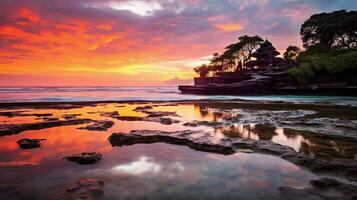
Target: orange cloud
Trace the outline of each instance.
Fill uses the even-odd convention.
[[[160,10],[146,3],[142,5],[147,11],[139,11],[135,8],[101,2],[81,0],[73,1],[43,1],[29,0],[17,2],[10,0],[5,0],[0,7],[0,85],[97,85],[158,85],[176,76],[185,80],[194,77],[192,67],[203,62],[201,58],[205,58],[215,52],[222,52],[227,44],[234,42],[239,35],[238,31],[244,30],[244,34],[257,34],[263,37],[267,36],[279,50],[284,49],[291,44],[300,44],[298,28],[302,20],[307,18],[310,13],[300,13],[296,10],[306,10],[305,7],[312,7],[308,3],[295,5],[295,3],[278,10],[271,4],[258,4],[262,1],[254,1],[253,7],[246,1],[228,1],[219,5],[215,2],[194,0],[172,1],[157,0],[156,3],[160,5]],[[255,14],[255,19],[250,17],[253,10]],[[240,12],[236,12],[239,8],[243,8]]]
[[[242,28],[244,27],[240,24],[236,23],[223,23],[219,24],[214,24],[215,27],[224,31],[236,31],[244,29]]]

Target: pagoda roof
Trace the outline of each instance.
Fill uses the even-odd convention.
[[[264,55],[269,55],[276,56],[280,54],[275,48],[270,41],[266,40],[260,45],[259,49],[257,49],[253,54],[252,52],[252,57],[256,57],[256,58],[261,56]]]

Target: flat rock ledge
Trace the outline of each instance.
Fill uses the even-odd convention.
[[[112,118],[117,119],[121,116],[120,115],[118,111],[115,111],[111,112],[106,112],[99,114],[103,117],[108,117]]]
[[[224,126],[228,126],[232,124],[228,123],[226,123],[215,121],[201,121],[196,120],[182,124],[185,126],[192,127],[205,126],[209,127],[220,128]]]
[[[132,116],[121,116],[118,111],[110,112],[106,112],[101,114],[101,116],[105,117],[109,117],[123,121],[143,121],[160,123],[166,125],[170,125],[174,123],[178,123],[181,121],[174,119],[168,118],[168,116],[173,116],[177,117],[178,116],[176,112],[156,111],[148,111],[148,109],[152,109],[152,107],[150,106],[145,106],[141,107],[138,107],[132,111],[142,112],[148,115],[144,117]]]
[[[104,120],[102,121],[96,121],[90,124],[89,124],[86,126],[78,128],[79,129],[83,129],[93,131],[107,131],[107,129],[111,128],[114,124],[114,122],[112,121]]]
[[[37,148],[41,146],[41,141],[45,140],[47,139],[33,139],[23,138],[19,140],[18,139],[17,143],[21,149],[26,149]]]
[[[62,158],[65,159],[69,161],[75,162],[79,164],[94,164],[98,162],[102,159],[102,155],[100,153],[94,152],[85,152],[68,156]]]
[[[291,187],[285,186],[278,188],[281,192],[283,199],[290,200],[298,200],[302,199],[321,200],[329,199],[330,200],[335,199],[352,200],[357,199],[357,186],[349,184],[339,182],[334,179],[328,178],[327,177],[316,180],[310,180],[312,187],[307,188],[303,189],[298,189]]]
[[[0,124],[0,136],[16,134],[28,130],[37,130],[54,127],[60,126],[75,125],[89,123],[93,121],[89,119],[71,119],[69,120],[60,120],[48,121],[32,123],[24,124]]]
[[[180,121],[178,120],[165,117],[146,117],[128,116],[121,116],[117,118],[118,120],[127,121],[140,121],[153,122],[160,123],[166,125],[170,125],[174,123],[180,123]]]
[[[104,199],[104,195],[103,188],[104,182],[94,178],[90,178],[86,177],[88,178],[83,178],[81,179],[73,185],[69,187],[64,191],[60,192],[49,198],[47,199],[50,200],[78,200],[82,199],[87,200],[102,200]]]
[[[344,177],[349,180],[357,182],[357,161],[349,160],[325,160],[314,158],[312,158],[297,152],[291,147],[281,145],[268,140],[255,140],[240,138],[223,138],[219,140],[213,139],[209,133],[202,131],[185,130],[185,131],[168,132],[155,130],[134,130],[128,133],[113,133],[108,139],[112,146],[118,146],[131,145],[141,143],[153,143],[162,142],[172,144],[187,146],[194,150],[217,153],[226,155],[238,152],[246,152],[246,150],[251,150],[258,153],[264,153],[278,156],[297,165],[305,167],[315,172],[339,176]]]
[[[118,146],[131,145],[141,143],[153,143],[162,142],[171,144],[182,145],[187,146],[195,150],[201,151],[218,153],[227,155],[235,153],[235,151],[232,147],[223,145],[219,145],[207,142],[198,143],[195,141],[191,141],[190,138],[186,138],[193,132],[191,131],[182,131],[173,133],[157,131],[143,130],[145,131],[132,131],[128,134],[124,133],[116,133],[112,134],[109,138],[109,142],[110,142],[112,146]]]

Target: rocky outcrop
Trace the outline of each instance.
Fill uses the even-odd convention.
[[[102,120],[104,121],[96,121],[86,126],[78,128],[79,129],[83,129],[93,131],[107,131],[107,129],[111,128],[114,124],[114,122],[112,121]]]
[[[0,124],[0,136],[7,135],[17,134],[23,131],[30,130],[37,130],[54,127],[60,126],[73,125],[83,124],[92,122],[92,120],[88,119],[71,119],[69,120],[61,120],[47,121],[34,123],[24,124]]]
[[[357,140],[356,128],[357,126],[357,120],[353,119],[340,119],[339,116],[333,117],[323,117],[319,116],[318,112],[314,110],[302,110],[304,109],[289,110],[273,108],[273,105],[270,111],[268,106],[261,110],[249,109],[233,109],[229,110],[221,109],[211,109],[213,110],[225,113],[229,113],[234,116],[226,116],[222,117],[222,122],[225,127],[230,123],[249,124],[265,123],[265,127],[259,127],[255,130],[259,132],[259,128],[268,128],[267,126],[286,128],[298,130],[303,131],[311,131],[317,133],[315,134],[344,138],[349,138]],[[357,111],[345,111],[353,113]],[[335,112],[331,107],[331,112]],[[256,107],[263,105],[265,104],[260,104]],[[355,110],[352,107],[351,110]],[[203,122],[202,125],[206,125]],[[270,131],[272,134],[274,133]]]
[[[45,121],[57,121],[60,119],[56,117],[41,117],[39,118],[35,118],[37,119]]]
[[[331,199],[338,199],[349,200],[357,199],[357,186],[344,183],[341,183],[334,179],[328,178],[322,178],[317,180],[313,180],[309,183],[311,183],[312,187],[303,189],[297,189],[292,187],[284,186],[279,188],[281,192],[283,199],[291,200],[310,199],[318,200]]]
[[[216,121],[201,121],[196,120],[182,124],[185,126],[192,127],[204,126],[213,127],[217,128],[222,127],[225,125],[224,123]]]
[[[79,199],[88,200],[102,200],[104,199],[104,195],[103,188],[104,182],[94,178],[83,178],[73,185],[69,187],[64,191],[58,193],[47,199],[50,200],[75,200]]]
[[[170,125],[174,123],[178,123],[181,121],[174,119],[162,117],[146,117],[128,116],[121,116],[116,119],[118,119],[124,121],[140,121],[155,122],[160,123],[166,125]]]
[[[114,133],[108,138],[112,146],[118,146],[131,145],[141,143],[151,143],[162,142],[179,145],[184,145],[189,147],[195,150],[218,153],[223,154],[232,154],[236,151],[231,147],[222,145],[218,145],[207,141],[199,143],[192,141],[187,137],[195,132],[193,131],[182,131],[170,133],[169,132],[155,131],[143,130],[145,131],[132,131],[128,134],[122,133]]]
[[[179,120],[175,120],[170,118],[153,118],[152,117],[151,122],[158,122],[165,125],[170,125],[174,123],[178,123],[180,122]]]
[[[133,110],[133,111],[140,112],[147,110],[149,110],[153,109],[153,107],[148,105],[144,106],[139,106],[134,109]]]
[[[41,146],[41,141],[45,140],[47,139],[32,139],[25,138],[18,140],[17,143],[18,144],[20,148],[25,149],[36,148]]]
[[[4,112],[0,112],[0,116],[3,116],[11,118],[12,117],[21,117],[26,116],[43,117],[48,117],[53,115],[50,113],[24,113],[24,111],[6,111]]]
[[[179,117],[179,116],[176,112],[162,111],[141,111],[146,114],[147,114],[147,117],[170,117],[168,116],[175,117]]]
[[[103,117],[110,117],[115,119],[119,119],[120,117],[120,115],[118,111],[115,111],[111,112],[105,112],[100,115]]]
[[[148,105],[144,106],[140,106],[136,107],[133,111],[140,112],[147,114],[146,118],[147,117],[149,118],[166,117],[170,117],[168,116],[175,117],[180,117],[176,112],[164,111],[152,111],[152,110],[154,106],[151,106]]]
[[[69,161],[75,162],[79,164],[94,164],[98,162],[102,159],[102,155],[100,153],[94,152],[85,152],[68,156],[62,158],[65,159]]]
[[[81,116],[81,114],[65,114],[62,116],[63,118],[68,120],[69,119],[74,119],[78,117],[79,116]]]
[[[224,154],[232,154],[236,152],[250,150],[260,153],[265,153],[279,156],[295,164],[306,167],[315,172],[341,176],[353,181],[357,181],[357,161],[349,160],[325,160],[309,157],[299,153],[290,147],[281,145],[268,140],[255,140],[240,138],[223,138],[217,141],[213,139],[209,133],[201,131],[192,131],[192,130],[172,132],[168,132],[152,130],[135,130],[128,133],[114,133],[108,138],[112,146],[116,146],[131,145],[139,143],[151,143],[162,142],[171,144],[184,145],[196,150]]]

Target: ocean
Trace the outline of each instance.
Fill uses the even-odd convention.
[[[0,87],[0,102],[71,102],[94,101],[169,101],[192,100],[200,100],[204,99],[217,100],[245,100],[268,101],[278,101],[302,103],[310,103],[319,102],[343,105],[348,105],[357,106],[357,97],[343,96],[314,96],[280,95],[250,96],[207,95],[197,95],[181,94],[177,87],[177,86],[110,86],[81,87],[67,86],[65,87]]]

